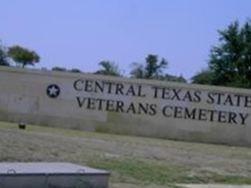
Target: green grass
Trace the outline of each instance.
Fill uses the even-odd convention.
[[[238,185],[245,184],[251,184],[251,177],[234,176],[226,175],[221,175],[216,173],[204,172],[204,173],[192,176],[190,175],[191,169],[182,166],[172,165],[159,165],[148,163],[144,161],[140,161],[136,159],[117,160],[111,159],[113,160],[105,160],[93,161],[89,163],[89,165],[98,168],[109,170],[120,174],[120,176],[129,177],[138,181],[139,182],[144,182],[147,184],[153,183],[159,185],[163,185],[175,183],[200,184],[216,183],[223,184],[234,184]]]
[[[107,134],[96,133],[73,130],[28,125],[27,130],[19,130],[17,125],[12,123],[0,122],[0,161],[63,161],[76,163],[86,165],[97,168],[106,169],[111,172],[111,184],[118,184],[120,188],[124,184],[136,185],[136,187],[151,187],[166,186],[173,187],[177,183],[209,183],[232,184],[251,184],[251,152],[250,148],[236,147],[217,145],[181,142],[158,139]]]
[[[188,170],[183,167],[179,166],[158,165],[156,164],[147,163],[146,161],[141,161],[136,159],[130,158],[129,159],[125,159],[121,160],[117,159],[113,159],[94,161],[90,162],[89,165],[94,167],[99,168],[110,170],[117,173],[122,176],[129,177],[136,180],[140,182],[151,183],[162,185],[164,185],[170,183],[182,182],[183,177],[186,177],[186,173]]]

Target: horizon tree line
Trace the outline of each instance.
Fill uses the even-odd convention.
[[[251,88],[251,20],[249,19],[241,26],[238,21],[232,22],[226,29],[218,31],[219,35],[218,39],[219,43],[211,48],[209,56],[208,66],[197,73],[191,78],[191,83],[234,87]],[[172,75],[165,73],[165,71],[168,65],[168,61],[164,58],[159,59],[158,55],[154,54],[148,54],[143,63],[134,62],[130,71],[130,77],[140,79],[151,79],[167,81],[173,81],[187,83],[186,79],[181,76]],[[4,47],[0,42],[0,65],[5,66],[10,66],[12,61],[18,66],[23,68],[29,65],[34,65],[40,61],[40,57],[36,52],[17,45],[10,47]],[[96,74],[122,77],[124,76],[116,63],[108,60],[103,60],[98,65],[102,68],[93,73]],[[64,71],[76,73],[81,73],[82,71],[76,68],[69,70],[63,67],[53,67],[51,71]]]

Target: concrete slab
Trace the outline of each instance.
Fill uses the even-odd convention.
[[[65,188],[99,188],[107,188],[108,184],[109,172],[103,170],[99,170],[83,166],[70,163],[47,163],[41,162],[43,163],[0,163],[0,187],[3,188]]]
[[[100,174],[107,174],[107,171],[94,169],[84,166],[74,164],[70,163],[64,163],[60,162],[52,163],[44,162],[40,162],[38,163],[0,163],[0,174],[50,174]]]

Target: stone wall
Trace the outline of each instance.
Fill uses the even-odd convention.
[[[146,80],[141,80],[73,73],[30,70],[0,67],[0,120],[16,122],[24,121],[29,123],[50,126],[54,126],[92,131],[117,133],[183,140],[238,145],[251,146],[251,94],[250,90],[231,88],[205,86]]]

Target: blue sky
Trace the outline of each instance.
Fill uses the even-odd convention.
[[[92,72],[99,69],[98,63],[102,60],[111,60],[118,64],[121,70],[128,75],[132,62],[143,62],[147,54],[156,54],[169,60],[169,66],[166,72],[170,74],[179,75],[189,78],[199,71],[207,66],[208,56],[211,47],[218,43],[218,29],[223,29],[233,21],[238,20],[242,23],[251,17],[251,0],[245,0],[130,0],[43,0],[39,1],[33,0],[1,0],[0,23],[0,38],[3,44],[7,46],[18,44],[36,51],[41,57],[41,61],[37,68],[44,67],[50,68],[54,66],[59,66],[69,68],[78,68],[85,72]]]

